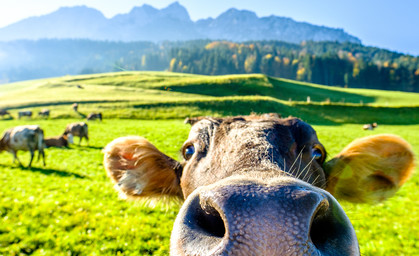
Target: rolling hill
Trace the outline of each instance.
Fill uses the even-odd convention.
[[[15,117],[20,109],[32,109],[35,113],[42,108],[49,108],[52,114],[51,118],[80,118],[78,114],[72,111],[71,106],[75,101],[80,104],[79,111],[87,114],[94,111],[101,111],[105,118],[172,119],[184,118],[190,116],[210,115],[221,116],[268,112],[276,112],[284,116],[293,115],[314,124],[359,123],[379,122],[385,124],[419,124],[419,94],[412,93],[342,88],[318,85],[271,77],[259,74],[243,75],[208,76],[161,72],[118,72],[90,75],[68,76],[56,78],[29,81],[7,84],[0,87],[0,108],[8,109]]]

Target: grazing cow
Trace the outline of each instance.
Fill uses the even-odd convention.
[[[135,136],[118,138],[108,144],[104,150],[104,165],[108,175],[122,195],[132,198],[149,198],[173,197],[185,200],[175,221],[172,233],[170,250],[172,255],[360,255],[359,248],[354,230],[348,218],[334,196],[356,202],[372,202],[381,201],[390,196],[406,181],[414,168],[414,157],[409,144],[396,135],[382,135],[367,137],[353,142],[338,155],[326,163],[326,151],[318,139],[315,131],[311,126],[297,118],[276,119],[272,118],[250,118],[245,116],[230,118],[205,118],[193,124],[188,138],[182,147],[183,161],[179,162],[162,153],[144,138]]]
[[[102,113],[90,113],[87,117],[87,119],[88,121],[93,120],[100,119],[98,120],[102,121]]]
[[[8,118],[12,118],[11,114],[6,110],[4,109],[0,109],[0,116],[5,117],[3,116],[7,115],[10,117]]]
[[[50,110],[48,109],[42,109],[42,110],[38,112],[38,116],[49,117],[50,115]]]
[[[38,150],[38,160],[42,155],[44,167],[45,166],[45,162],[44,145],[43,141],[44,137],[44,133],[42,129],[37,125],[26,125],[22,126],[18,126],[10,129],[6,131],[0,141],[0,152],[5,150],[13,154],[15,163],[16,159],[21,166],[23,166],[17,156],[17,151],[20,150],[26,151],[30,151],[31,156],[28,168],[30,168],[32,163],[35,151]]]
[[[19,111],[18,113],[18,117],[19,119],[24,116],[26,116],[30,118],[31,116],[32,118],[32,111]]]
[[[71,134],[74,138],[74,136],[78,136],[80,138],[79,142],[79,146],[80,145],[83,138],[85,138],[88,144],[89,137],[88,139],[88,125],[84,122],[79,122],[77,123],[72,123],[67,125],[65,130],[64,133],[65,134]],[[72,143],[71,141],[70,143]]]
[[[73,142],[73,135],[70,133],[65,133],[59,136],[44,138],[45,145],[47,148],[50,147],[69,147],[69,143],[72,144]]]
[[[363,125],[363,130],[373,130],[378,127],[378,124],[374,122],[375,123],[367,124]]]
[[[72,109],[76,112],[78,112],[78,104],[77,103],[73,103],[72,105]]]

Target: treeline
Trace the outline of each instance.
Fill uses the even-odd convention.
[[[170,50],[171,59],[169,69],[171,71],[210,75],[216,75],[238,73],[261,73],[272,76],[322,84],[349,87],[407,91],[412,92],[419,92],[419,58],[373,47],[366,47],[358,44],[326,42],[305,42],[299,45],[273,41],[238,43],[217,41],[215,42],[198,42],[192,47],[175,47]]]
[[[329,85],[358,88],[365,88],[419,92],[419,58],[373,47],[366,47],[359,44],[328,42],[305,42],[301,44],[295,44],[276,41],[261,41],[241,43],[218,41],[201,40],[180,42],[164,42],[159,44],[148,42],[108,42],[85,40],[62,40],[47,39],[35,41],[24,40],[0,43],[0,83],[58,76],[130,70],[139,70],[168,71],[210,75],[257,73],[261,73],[272,76]]]

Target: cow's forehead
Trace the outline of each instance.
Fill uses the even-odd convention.
[[[310,125],[297,118],[283,118],[285,119],[277,118],[270,118],[240,117],[233,118],[205,118],[194,124],[191,129],[188,140],[199,137],[201,140],[209,142],[216,134],[219,136],[221,131],[226,132],[224,131],[239,130],[245,131],[249,134],[252,134],[256,136],[256,134],[262,132],[280,128],[284,131],[284,128],[291,132],[297,139],[299,138],[305,140],[317,140],[316,132],[314,130]],[[238,134],[242,134],[240,131]]]

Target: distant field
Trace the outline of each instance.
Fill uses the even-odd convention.
[[[116,137],[128,135],[140,135],[146,137],[160,149],[175,158],[179,158],[178,152],[189,131],[189,126],[183,124],[182,120],[112,120],[89,123],[91,139],[89,145],[73,146],[69,149],[47,149],[47,167],[42,167],[41,163],[35,163],[33,169],[22,169],[13,164],[11,155],[4,152],[0,154],[0,219],[0,255],[168,255],[170,232],[178,209],[177,205],[147,207],[138,203],[119,200],[103,169],[101,148]],[[343,206],[354,224],[360,242],[362,255],[419,255],[419,248],[417,238],[419,231],[419,204],[417,200],[419,196],[419,178],[417,173],[393,198],[382,204],[372,206],[368,205],[354,205],[343,202]],[[410,141],[414,147],[415,153],[419,154],[419,125],[401,126],[382,125],[375,131],[362,131],[356,123],[337,126],[315,125],[319,137],[331,155],[335,154],[354,138],[377,133],[395,133]],[[57,135],[61,133],[68,122],[79,121],[75,119],[23,121],[11,120],[0,122],[0,131],[9,127],[26,123],[37,123],[43,127],[47,136]],[[20,153],[20,158],[26,165],[29,157],[28,153]]]
[[[95,111],[103,112],[104,118],[167,119],[175,119],[190,116],[208,115],[221,116],[268,112],[277,112],[285,116],[291,115],[299,117],[311,123],[324,124],[358,123],[377,122],[387,124],[419,124],[419,93],[387,92],[372,90],[349,89],[317,85],[282,79],[272,78],[259,74],[248,75],[205,76],[159,72],[119,72],[93,75],[73,76],[0,85],[0,108],[8,108],[15,117],[18,110],[29,109],[36,112],[45,107],[51,109],[51,118],[76,118],[80,116],[71,110],[71,103],[80,102],[80,112],[86,114]],[[310,96],[310,102],[306,101]]]
[[[161,72],[121,72],[115,73],[63,77],[0,85],[0,108],[7,108],[16,119],[0,118],[0,133],[10,127],[23,124],[40,124],[47,136],[54,136],[62,133],[67,123],[83,120],[83,115],[96,111],[103,112],[104,122],[89,122],[90,138],[89,145],[73,146],[69,149],[47,149],[47,167],[35,162],[32,169],[21,168],[12,163],[12,156],[5,152],[0,153],[0,255],[168,255],[170,233],[179,205],[161,205],[151,208],[135,202],[126,202],[119,199],[103,169],[101,149],[110,141],[120,136],[139,135],[146,137],[164,152],[177,159],[179,149],[189,133],[189,126],[183,124],[183,117],[207,115],[221,116],[268,112],[278,112],[283,116],[294,115],[312,124],[332,157],[352,140],[365,135],[381,133],[392,133],[400,135],[411,143],[417,156],[419,152],[419,94],[338,88],[304,83],[258,75],[232,75],[215,77]],[[343,202],[343,206],[355,227],[360,243],[362,255],[419,255],[418,235],[419,231],[419,177],[416,171],[411,180],[392,198],[383,204],[373,205],[354,205]],[[35,111],[33,119],[16,120],[17,112],[24,109]],[[378,121],[379,127],[373,131],[363,131],[360,124]],[[44,108],[51,109],[51,117],[47,119],[37,117],[37,111]],[[29,158],[28,153],[19,153],[20,159],[26,165]],[[75,102],[80,103],[79,113],[74,112],[70,106]]]

